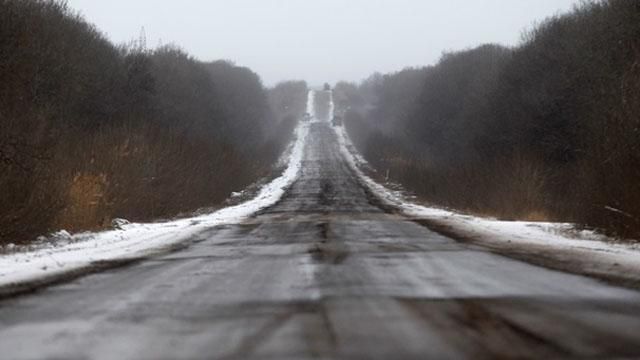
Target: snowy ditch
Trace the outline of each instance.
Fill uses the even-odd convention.
[[[256,196],[251,200],[204,215],[165,222],[153,223],[133,223],[121,222],[116,230],[93,233],[82,233],[71,235],[65,231],[61,231],[36,244],[24,248],[9,246],[4,248],[5,254],[0,255],[0,287],[4,287],[32,283],[42,283],[89,268],[97,263],[131,260],[161,252],[186,242],[202,231],[220,225],[236,223],[259,211],[276,203],[282,196],[288,187],[297,179],[302,163],[305,140],[308,133],[308,123],[301,122],[295,130],[295,138],[281,160],[287,164],[281,175],[260,188]]]

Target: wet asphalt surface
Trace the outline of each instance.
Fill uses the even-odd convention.
[[[508,258],[445,237],[399,215],[381,210],[374,196],[367,193],[339,151],[335,134],[327,123],[313,123],[310,130],[302,175],[279,203],[241,224],[213,228],[199,235],[187,249],[91,275],[0,302],[0,359],[402,359],[585,358],[640,357],[640,294],[580,276],[553,271]]]

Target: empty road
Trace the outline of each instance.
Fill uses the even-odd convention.
[[[199,235],[187,248],[108,271],[101,272],[0,302],[0,359],[402,359],[583,358],[640,357],[640,293],[608,285],[590,278],[553,271],[514,260],[440,235],[397,214],[385,212],[361,184],[339,151],[336,135],[328,123],[311,123],[302,173],[280,202],[243,223],[211,229]]]

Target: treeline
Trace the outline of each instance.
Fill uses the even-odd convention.
[[[0,0],[0,242],[29,240],[34,236],[58,229],[79,230],[101,228],[117,216],[140,221],[172,216],[219,204],[232,191],[241,189],[268,172],[288,141],[300,107],[305,103],[306,84],[298,82],[292,90],[277,96],[295,108],[285,120],[270,105],[270,94],[253,71],[222,61],[208,63],[200,62],[173,45],[147,50],[143,39],[126,46],[114,46],[93,26],[71,11],[62,1]]]
[[[385,75],[376,75],[359,85],[340,83],[336,88],[336,101],[339,111],[346,112],[346,125],[357,146],[377,169],[389,170],[391,177],[433,203],[466,211],[509,219],[570,221],[605,230],[609,233],[624,237],[640,237],[640,2],[635,0],[585,1],[571,13],[550,18],[526,33],[520,45],[514,48],[486,44],[474,49],[445,54],[437,65]]]

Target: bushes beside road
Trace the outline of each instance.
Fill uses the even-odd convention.
[[[571,221],[605,230],[611,234],[627,237],[640,237],[640,2],[632,0],[587,1],[568,14],[552,17],[526,33],[520,45],[513,48],[491,45],[445,54],[437,65],[418,69],[407,69],[394,74],[376,75],[359,85],[339,83],[336,89],[338,110],[346,112],[346,125],[356,144],[370,162],[424,198],[436,204],[476,213],[508,219]]]
[[[139,221],[167,217],[219,204],[233,191],[241,189],[267,173],[289,140],[293,120],[283,121],[276,117],[269,104],[269,94],[255,73],[227,62],[200,62],[173,45],[149,50],[142,39],[125,46],[114,46],[96,28],[74,13],[62,1],[0,0],[0,242],[26,241],[37,235],[61,228],[75,231],[102,228],[117,216]]]

